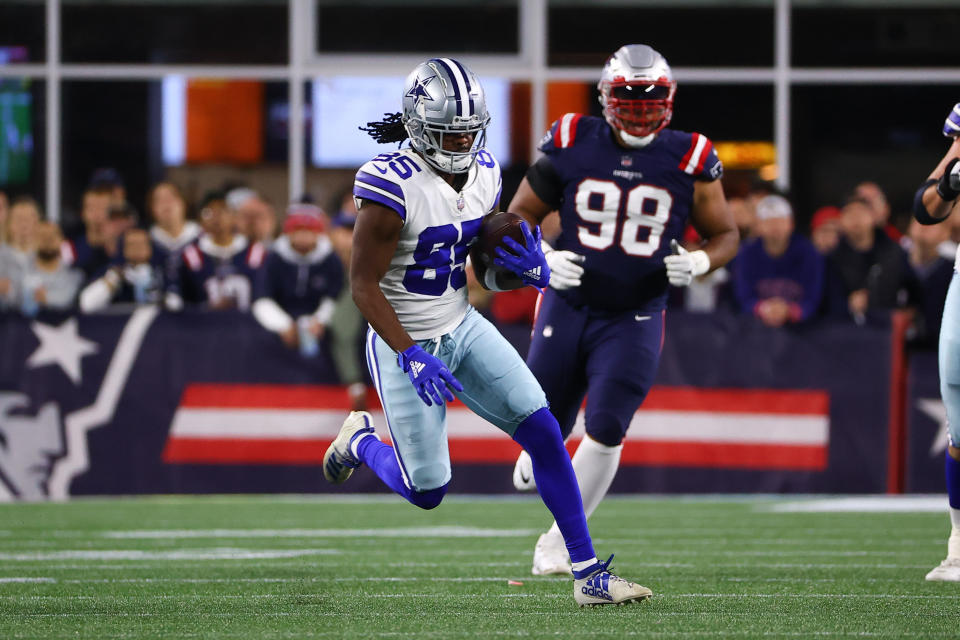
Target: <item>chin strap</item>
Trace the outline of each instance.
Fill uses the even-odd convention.
[[[627,145],[634,148],[642,148],[648,145],[656,137],[656,133],[648,134],[650,135],[640,137],[631,135],[622,130],[618,130],[618,133],[622,141]]]

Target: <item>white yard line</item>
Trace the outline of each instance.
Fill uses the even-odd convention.
[[[0,553],[0,561],[35,562],[43,562],[51,560],[103,560],[107,561],[140,560],[252,560],[340,554],[337,549],[254,549],[215,548],[165,551],[123,550],[74,550],[10,553]]]
[[[757,506],[758,510],[783,513],[948,513],[948,503],[946,495],[898,496],[882,496],[856,496],[801,500]]]
[[[56,579],[45,577],[0,577],[0,584],[21,583],[57,583]]]
[[[533,529],[513,529],[483,528],[460,526],[437,526],[435,527],[405,527],[383,528],[343,529],[211,529],[131,530],[107,531],[100,533],[103,537],[115,539],[178,539],[201,538],[393,538],[475,538],[523,537],[532,536],[540,531]]]

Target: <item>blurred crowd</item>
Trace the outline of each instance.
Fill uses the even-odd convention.
[[[729,198],[742,237],[738,256],[721,273],[715,272],[697,284],[702,291],[693,291],[674,304],[705,310],[724,306],[754,316],[765,325],[773,327],[811,322],[826,318],[864,325],[887,316],[891,310],[906,310],[912,319],[909,339],[916,344],[931,345],[936,343],[960,234],[960,220],[950,220],[947,224],[923,226],[905,215],[895,217],[903,226],[895,226],[890,204],[882,188],[872,181],[856,184],[842,202],[824,206],[812,213],[808,234],[796,227],[793,207],[788,197],[766,183],[757,183],[746,196]]]
[[[344,193],[334,214],[310,202],[294,203],[280,216],[271,202],[242,184],[205,194],[194,215],[178,185],[164,180],[150,189],[143,217],[128,201],[120,175],[109,169],[95,172],[80,202],[81,226],[66,236],[57,224],[46,220],[37,202],[29,197],[9,198],[0,190],[0,311],[32,317],[44,310],[88,313],[153,303],[173,312],[191,306],[212,310],[235,309],[248,312],[281,342],[308,358],[327,348],[356,408],[363,408],[366,397],[362,351],[365,324],[351,297],[347,280],[356,210],[351,194]],[[912,318],[910,337],[914,344],[933,345],[936,341],[960,231],[960,219],[932,226],[892,224],[891,208],[881,187],[871,181],[857,184],[844,201],[816,210],[806,233],[797,228],[791,200],[768,183],[757,182],[744,194],[730,194],[729,203],[742,237],[739,253],[730,264],[696,280],[689,288],[671,290],[670,307],[697,312],[724,310],[750,315],[769,327],[806,324],[827,318],[868,325],[894,309],[906,309]],[[492,294],[470,280],[471,302],[514,336],[528,335],[538,293],[532,288]],[[545,220],[545,238],[558,233],[556,215]],[[684,243],[690,248],[701,242],[691,226]]]
[[[44,311],[93,313],[151,303],[174,313],[190,306],[214,311],[232,309],[247,312],[285,344],[310,359],[327,348],[356,409],[363,409],[367,395],[361,358],[365,322],[353,303],[346,280],[356,211],[351,194],[343,195],[341,209],[331,216],[310,201],[290,205],[281,217],[265,197],[242,185],[226,185],[222,190],[207,192],[193,214],[179,186],[167,180],[154,185],[148,194],[144,217],[128,202],[122,179],[114,169],[97,170],[82,197],[79,229],[65,235],[58,224],[46,220],[36,200],[26,196],[10,199],[0,190],[0,312],[18,313],[31,318]]]
[[[725,311],[749,315],[768,327],[809,324],[826,319],[863,325],[885,321],[891,310],[904,310],[911,319],[908,338],[912,345],[935,347],[960,234],[960,218],[940,225],[922,226],[905,214],[895,218],[883,189],[872,181],[854,185],[843,201],[826,205],[811,213],[809,229],[798,229],[791,199],[770,183],[757,180],[745,192],[728,194],[728,202],[742,238],[738,254],[728,265],[699,278],[688,288],[670,290],[669,307],[695,312]],[[502,327],[518,326],[527,327],[532,323],[537,295],[532,289],[491,295],[476,285],[471,288],[472,303],[482,309],[488,309]],[[544,222],[544,237],[551,240],[559,231],[555,214]],[[701,241],[693,227],[688,227],[684,245],[693,250]]]

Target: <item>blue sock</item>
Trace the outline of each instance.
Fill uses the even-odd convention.
[[[392,490],[406,499],[413,504],[423,509],[432,509],[439,505],[445,495],[448,483],[438,488],[422,492],[416,491],[406,486],[393,448],[374,437],[364,437],[357,443],[356,448],[359,458]]]
[[[956,509],[960,509],[960,462],[952,457],[948,451],[946,454],[946,483],[950,507]]]
[[[570,458],[564,446],[557,420],[546,407],[532,414],[520,424],[512,437],[525,449],[531,458],[538,491],[543,501],[554,517],[563,536],[572,562],[583,562],[596,558],[586,521],[579,489]]]

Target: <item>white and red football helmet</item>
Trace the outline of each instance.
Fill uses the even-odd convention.
[[[611,126],[632,136],[643,137],[657,133],[669,124],[672,116],[673,100],[676,88],[670,67],[662,55],[647,45],[635,44],[623,46],[610,56],[603,67],[598,87],[600,93],[599,100],[603,108],[604,117]]]

